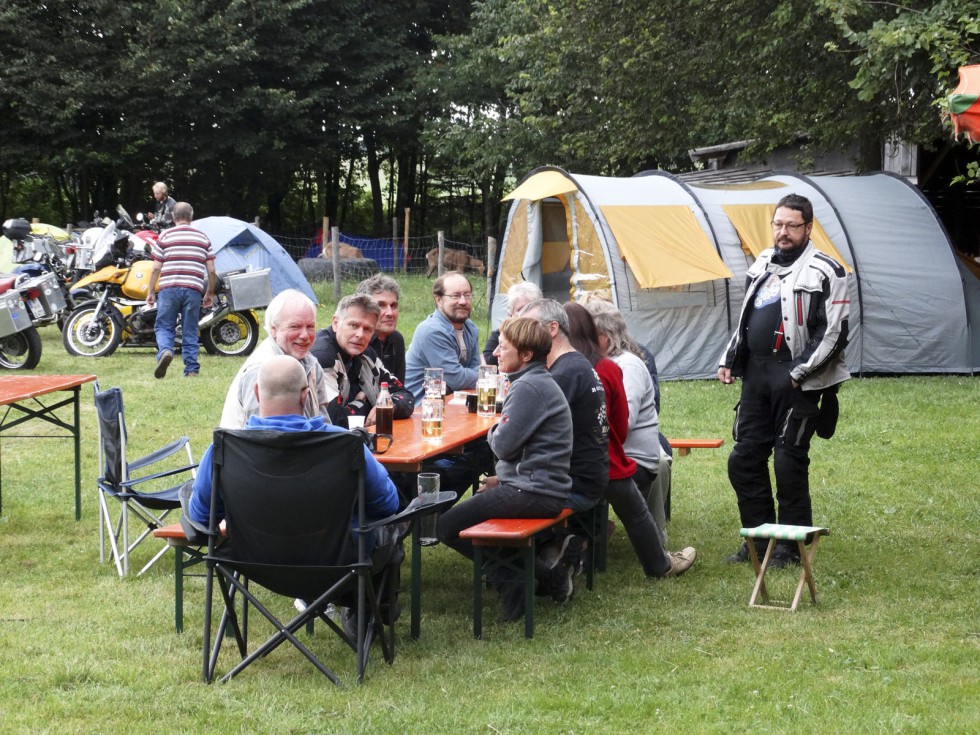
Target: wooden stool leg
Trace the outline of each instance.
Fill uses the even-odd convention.
[[[760,595],[763,602],[768,602],[768,592],[765,583],[765,575],[776,543],[776,539],[770,539],[764,558],[760,565],[757,552],[753,538],[748,538],[747,542],[750,555],[756,575],[756,579],[752,594],[749,602],[749,606],[755,606]]]
[[[473,559],[474,563],[473,614],[473,630],[474,638],[480,639],[482,635],[483,575],[483,567],[484,563],[483,558],[482,548],[478,546],[474,546],[474,555]]]
[[[791,610],[796,611],[801,596],[804,584],[808,585],[812,603],[816,605],[816,599],[815,584],[812,571],[812,563],[820,536],[815,534],[809,550],[806,549],[803,541],[798,542],[802,570],[801,574],[792,603]]]

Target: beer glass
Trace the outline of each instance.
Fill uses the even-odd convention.
[[[477,384],[477,415],[483,417],[494,417],[496,413],[496,400],[498,383],[497,366],[491,365],[480,365]]]
[[[419,503],[423,507],[437,502],[440,489],[440,476],[436,473],[419,473],[417,483]],[[435,545],[438,541],[436,532],[438,513],[429,513],[419,517],[419,543],[423,546]]]
[[[424,368],[423,381],[424,394],[428,398],[440,398],[445,394],[444,385],[444,369],[439,367]]]
[[[422,434],[424,442],[439,443],[442,437],[444,413],[444,404],[441,397],[425,397],[421,404],[422,430]]]

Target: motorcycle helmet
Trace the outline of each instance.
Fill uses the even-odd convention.
[[[15,218],[4,221],[2,227],[2,234],[12,241],[22,241],[29,237],[31,232],[31,224],[24,218]]]

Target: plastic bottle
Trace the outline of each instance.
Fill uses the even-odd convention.
[[[392,435],[393,431],[394,405],[390,395],[387,382],[382,382],[375,408],[376,433]]]

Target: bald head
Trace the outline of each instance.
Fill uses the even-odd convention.
[[[306,373],[302,365],[294,358],[287,355],[279,355],[268,358],[261,366],[255,388],[256,394],[259,404],[259,412],[262,417],[285,415],[303,415],[304,399],[308,386]]]

